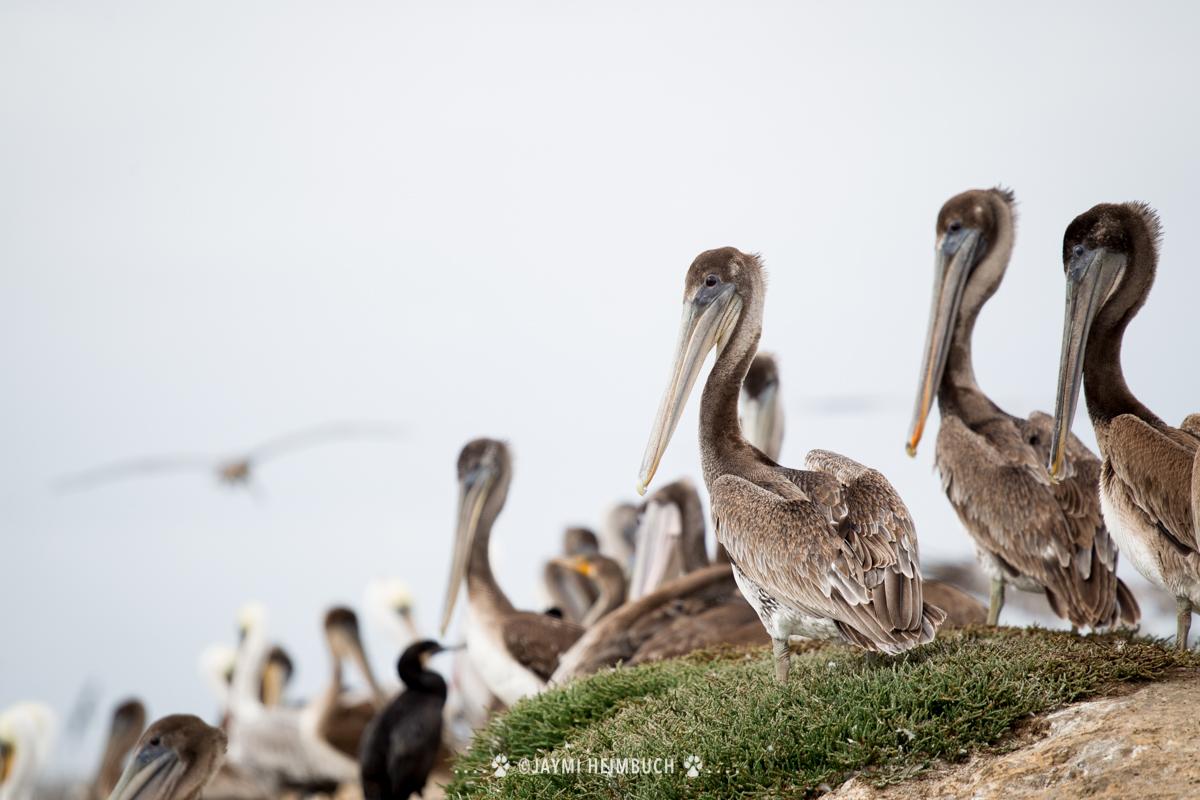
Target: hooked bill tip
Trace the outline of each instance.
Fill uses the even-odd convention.
[[[636,489],[638,496],[644,496],[646,492],[647,486],[647,481],[643,478],[639,477],[636,487]]]
[[[905,443],[905,448],[906,452],[909,457],[915,457],[917,454],[917,444],[911,440]]]

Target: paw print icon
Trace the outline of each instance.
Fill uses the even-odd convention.
[[[508,759],[505,755],[501,754],[494,757],[491,763],[491,767],[493,771],[493,775],[498,778],[504,778],[507,774],[510,768],[510,763]]]
[[[685,775],[689,778],[694,778],[698,776],[702,770],[703,766],[701,759],[695,755],[688,755],[683,762],[683,766],[686,771]]]

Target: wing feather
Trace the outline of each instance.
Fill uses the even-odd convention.
[[[834,620],[850,640],[868,648],[894,653],[930,639],[945,615],[922,602],[915,533],[906,508],[883,475],[846,457],[826,451],[812,451],[806,460],[809,473],[823,473],[826,478],[784,470],[782,474],[803,490],[803,496],[783,496],[737,475],[726,474],[714,481],[710,491],[718,538],[739,570],[781,602],[808,615]],[[827,482],[830,476],[840,487],[832,492]]]
[[[1197,456],[1197,446],[1188,448],[1181,439],[1169,436],[1134,415],[1124,414],[1112,420],[1107,435],[1110,443],[1120,442],[1120,447],[1109,447],[1106,455],[1114,476],[1125,484],[1134,503],[1178,542],[1194,551],[1200,548],[1195,527],[1192,492],[1192,478]]]
[[[1037,411],[1026,420],[1003,415],[974,430],[956,416],[944,414],[937,442],[937,463],[948,498],[979,548],[1004,564],[1009,570],[1043,587],[1055,612],[1082,628],[1115,624],[1119,615],[1123,621],[1137,620],[1138,610],[1118,603],[1117,550],[1107,531],[1100,512],[1098,485],[1100,462],[1074,435],[1067,442],[1068,476],[1060,483],[1052,485],[1045,467],[1053,434],[1053,419]]]

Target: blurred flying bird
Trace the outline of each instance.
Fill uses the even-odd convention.
[[[57,491],[77,491],[119,480],[164,473],[207,471],[214,474],[219,483],[232,487],[249,487],[256,470],[263,462],[308,448],[350,440],[395,440],[402,434],[398,427],[384,423],[339,422],[317,426],[289,433],[264,442],[243,453],[225,457],[202,454],[188,454],[157,456],[124,460],[66,475],[55,480],[52,485]]]

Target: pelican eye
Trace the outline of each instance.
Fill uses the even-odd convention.
[[[1081,244],[1077,244],[1073,249],[1074,256],[1079,257],[1083,256],[1084,252],[1084,248]]]
[[[705,280],[705,285],[708,287],[713,287],[717,285],[720,281],[719,277],[715,274],[709,274]]]
[[[961,222],[957,220],[950,222],[947,229],[951,233],[957,233],[961,230],[962,226]]]
[[[149,740],[148,744],[153,747],[157,747],[161,746],[161,738],[157,736]]]

